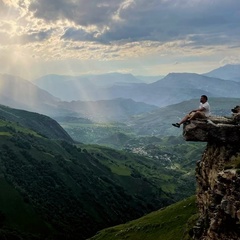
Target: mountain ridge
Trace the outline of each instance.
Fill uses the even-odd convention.
[[[220,78],[227,80],[230,80],[238,82],[240,82],[240,64],[228,64],[213,70],[203,75],[213,77]]]
[[[239,93],[237,90],[240,86],[238,82],[230,80],[226,80],[218,76],[218,78],[210,77],[203,74],[189,73],[169,73],[168,75],[159,80],[152,83],[133,83],[129,85],[108,85],[103,88],[99,88],[95,86],[86,86],[81,89],[74,100],[79,99],[77,100],[88,101],[107,100],[117,98],[131,98],[137,102],[143,102],[151,105],[155,105],[161,107],[176,103],[193,98],[195,98],[202,94],[204,94],[213,97],[240,97]],[[99,75],[99,77],[103,78],[107,75]],[[88,81],[89,85],[94,82]],[[121,75],[124,82],[124,75]],[[114,79],[112,79],[113,83]]]
[[[80,93],[76,87],[70,86],[76,93],[79,99],[84,98],[85,100],[81,100],[69,102],[62,101],[31,83],[16,77],[8,76],[4,79],[3,75],[0,75],[1,84],[3,84],[0,100],[2,104],[17,108],[33,111],[53,117],[61,117],[65,116],[76,117],[84,117],[85,112],[87,119],[90,113],[94,121],[105,119],[100,112],[104,112],[105,118],[109,121],[123,120],[121,116],[125,115],[124,120],[131,115],[140,114],[140,107],[143,114],[145,112],[150,112],[153,106],[160,107],[164,107],[184,101],[196,98],[204,94],[210,97],[231,97],[240,98],[240,93],[238,90],[240,86],[240,82],[209,77],[194,73],[170,73],[162,79],[150,84],[142,83],[133,83],[129,85],[122,85],[100,88],[92,87],[91,81],[88,87],[81,89]],[[136,104],[127,103],[123,105],[118,104],[116,99],[132,99]],[[66,88],[62,89],[65,95],[73,95],[66,90],[71,81],[66,80]],[[118,109],[117,114],[114,116],[113,108]],[[57,80],[55,78],[53,86],[55,89]],[[90,107],[95,110],[89,113]],[[79,106],[78,110],[76,107],[77,103]],[[106,111],[109,106],[109,112]],[[139,103],[143,103],[141,107]],[[129,109],[132,104],[131,111]],[[92,101],[85,101],[89,99]],[[114,107],[114,101],[116,104]],[[105,75],[100,76],[104,77]]]

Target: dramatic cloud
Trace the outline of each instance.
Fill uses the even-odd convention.
[[[63,37],[71,39],[78,40],[77,31],[79,34],[79,41],[83,40],[96,41],[118,41],[122,40],[135,41],[149,40],[156,41],[170,41],[178,39],[183,39],[190,35],[197,35],[202,44],[208,43],[210,39],[214,41],[221,37],[221,43],[228,40],[223,36],[233,36],[236,41],[236,30],[239,34],[240,29],[239,25],[240,17],[239,11],[240,3],[238,0],[214,0],[210,1],[184,0],[179,1],[167,0],[140,0],[136,1],[132,0],[122,1],[118,0],[106,1],[93,0],[89,1],[83,0],[79,1],[49,0],[39,0],[33,2],[30,6],[30,10],[34,11],[35,17],[43,19],[47,21],[68,20],[76,23],[76,30],[72,29],[66,32]],[[84,30],[78,30],[77,26],[86,27],[95,26],[95,33],[86,32],[83,34]],[[201,41],[200,38],[207,35],[208,41]]]
[[[77,1],[73,0],[38,0],[30,4],[30,10],[33,11],[36,17],[44,19],[48,21],[54,21],[67,19],[67,20],[75,22],[78,25],[84,26],[93,25],[104,25],[111,20],[113,13],[117,10],[119,5],[123,1],[119,0],[90,0],[92,1],[85,0],[81,0]]]
[[[237,53],[240,49],[239,41],[240,37],[240,0],[77,0],[0,0],[0,56],[7,56],[9,62],[1,60],[0,70],[9,68],[2,66],[8,64],[17,57],[21,59],[18,64],[22,63],[24,58],[28,60],[25,65],[34,63],[44,66],[46,65],[49,72],[50,64],[54,61],[54,70],[61,60],[61,66],[65,66],[64,61],[71,62],[71,66],[79,71],[79,62],[88,72],[90,67],[102,68],[105,62],[105,69],[110,66],[112,70],[129,69],[137,69],[141,71],[145,70],[152,73],[160,73],[159,65],[164,65],[164,73],[171,69],[194,68],[205,65],[209,67],[228,62],[236,62],[240,61]]]

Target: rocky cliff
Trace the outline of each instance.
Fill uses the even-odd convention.
[[[196,120],[187,125],[184,126],[183,135],[186,141],[202,141],[207,142],[207,146],[201,160],[197,164],[196,170],[197,188],[197,203],[199,211],[199,218],[193,230],[193,239],[204,240],[240,240],[240,125],[232,118],[215,118],[217,117],[204,121]]]

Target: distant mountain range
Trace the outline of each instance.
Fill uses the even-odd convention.
[[[39,87],[47,91],[53,95],[65,101],[79,100],[97,100],[93,98],[92,99],[88,99],[88,92],[91,92],[91,95],[94,94],[97,96],[98,91],[103,88],[107,88],[111,87],[115,85],[128,85],[142,83],[144,82],[135,77],[131,74],[109,73],[110,74],[93,75],[75,76],[53,75],[47,75],[40,78],[34,80],[33,83]]]
[[[53,117],[67,116],[74,117],[82,117],[94,120],[105,121],[115,121],[120,119],[123,120],[133,115],[151,111],[158,108],[155,106],[133,101],[131,98],[127,99],[117,99],[86,102],[80,101],[73,101],[69,102],[63,101],[28,81],[15,76],[5,75],[0,75],[0,82],[1,86],[0,91],[0,103],[7,106],[20,109],[41,113]]]
[[[132,75],[115,73],[103,75],[97,75],[86,78],[80,77],[61,76],[53,75],[55,76],[48,75],[34,81],[35,84],[54,95],[60,98],[68,101],[73,100],[91,101],[106,100],[117,98],[130,98],[137,102],[142,102],[160,107],[166,106],[190,99],[197,98],[203,94],[213,97],[240,97],[240,92],[238,91],[240,84],[240,65],[226,65],[225,67],[221,67],[203,75],[192,73],[171,73],[163,78],[159,77],[159,79],[154,82],[148,84],[143,82],[143,76],[140,81]]]
[[[79,100],[79,94],[82,88],[95,87],[100,87],[104,88],[113,86],[118,85],[127,85],[143,83],[152,83],[159,80],[165,76],[133,76],[132,74],[114,73],[106,73],[108,74],[93,75],[89,75],[74,76],[60,75],[52,74],[43,76],[34,80],[33,79],[33,83],[39,87],[49,92],[65,101],[74,100]]]
[[[95,121],[121,121],[128,118],[132,115],[140,114],[156,110],[156,107],[163,107],[182,102],[187,100],[199,98],[200,95],[205,94],[211,97],[229,97],[240,98],[240,81],[238,81],[238,70],[240,65],[226,65],[226,66],[215,70],[204,75],[192,73],[170,73],[165,77],[152,83],[147,84],[130,74],[125,74],[115,73],[99,75],[92,75],[77,77],[53,75],[48,75],[34,81],[33,83],[15,76],[5,75],[0,75],[0,103],[14,108],[18,108],[33,111],[54,117],[67,116],[74,117],[89,118]],[[214,75],[219,77],[209,77]]]

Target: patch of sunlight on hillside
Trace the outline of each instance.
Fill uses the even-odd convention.
[[[0,132],[0,136],[11,136],[13,135],[8,132]]]
[[[109,166],[112,172],[118,175],[125,176],[130,176],[131,174],[131,170],[128,168],[124,166],[118,165],[111,165]]]

